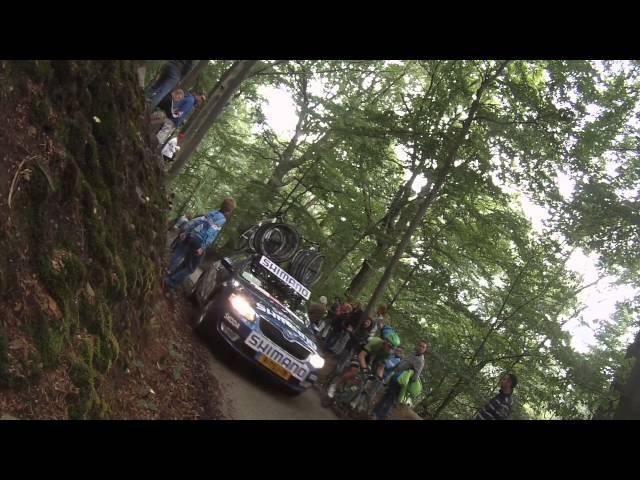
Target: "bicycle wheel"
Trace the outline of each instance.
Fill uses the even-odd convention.
[[[291,261],[290,272],[299,282],[308,287],[309,287],[316,283],[320,278],[325,257],[314,250],[308,249],[300,249],[295,255]]]
[[[372,378],[369,378],[363,389],[363,393],[361,396],[360,401],[357,407],[357,411],[364,413],[369,413],[373,406],[374,400],[377,396],[379,392],[380,388],[382,384],[380,380],[376,377]]]
[[[343,373],[349,365],[352,357],[352,350],[347,351],[349,352],[343,351],[338,357],[335,371],[339,374]]]
[[[297,232],[292,226],[277,223],[275,224],[266,224],[259,227],[251,240],[256,251],[268,257],[273,261],[277,263],[285,262],[293,257],[299,245],[300,240]]]
[[[314,252],[313,256],[310,255],[308,260],[305,264],[305,270],[302,277],[302,283],[307,286],[311,286],[317,282],[320,278],[325,258],[323,255],[318,254]]]
[[[364,380],[359,373],[356,377],[347,384],[342,387],[340,393],[336,394],[336,403],[348,406],[361,392],[364,385]]]

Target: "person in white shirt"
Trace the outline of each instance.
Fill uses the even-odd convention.
[[[173,136],[166,144],[162,150],[162,154],[165,161],[169,162],[173,161],[174,154],[181,148],[178,144],[178,138]]]

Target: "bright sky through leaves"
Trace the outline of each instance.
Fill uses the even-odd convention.
[[[594,330],[600,320],[610,321],[616,307],[616,303],[632,298],[640,292],[627,285],[615,285],[616,278],[609,276],[603,278],[595,285],[581,292],[578,298],[585,306],[582,316],[567,323],[564,328],[572,333],[572,347],[581,352],[586,352],[595,342]],[[267,101],[262,107],[267,121],[280,138],[286,139],[293,135],[297,119],[296,109],[290,93],[284,89],[269,87],[261,87],[260,92]],[[598,277],[596,265],[597,261],[597,254],[586,255],[578,248],[571,257],[567,266],[583,276],[583,285],[595,281]],[[520,194],[520,199],[523,211],[536,231],[540,233],[544,230],[544,221],[548,216],[547,209],[532,202],[526,195]],[[574,184],[567,175],[559,172],[559,189],[562,196],[568,199],[573,191]],[[420,175],[415,182],[413,188],[417,193],[424,185],[427,180]],[[407,156],[398,146],[395,150],[398,158],[402,159]],[[501,185],[495,177],[495,184]],[[515,191],[507,186],[506,190]],[[613,163],[609,169],[614,170]],[[407,179],[411,175],[407,172]]]

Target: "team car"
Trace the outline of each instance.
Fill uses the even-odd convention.
[[[200,275],[192,291],[192,296],[201,307],[200,313],[196,316],[195,327],[200,333],[222,339],[227,345],[293,394],[300,394],[310,387],[318,378],[318,372],[324,365],[324,359],[320,354],[315,335],[304,306],[310,297],[310,291],[293,277],[265,255],[253,254],[232,260],[226,257],[211,266]]]

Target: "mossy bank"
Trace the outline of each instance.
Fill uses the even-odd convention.
[[[55,370],[71,383],[65,397],[66,418],[109,418],[110,407],[100,394],[101,386],[115,365],[123,370],[148,338],[150,315],[148,305],[154,301],[159,282],[164,241],[164,220],[167,207],[162,172],[146,131],[143,92],[137,84],[134,64],[126,61],[4,61],[0,69],[0,81],[4,108],[0,128],[0,158],[3,166],[0,181],[0,306],[3,312],[0,327],[0,393],[21,395]]]

